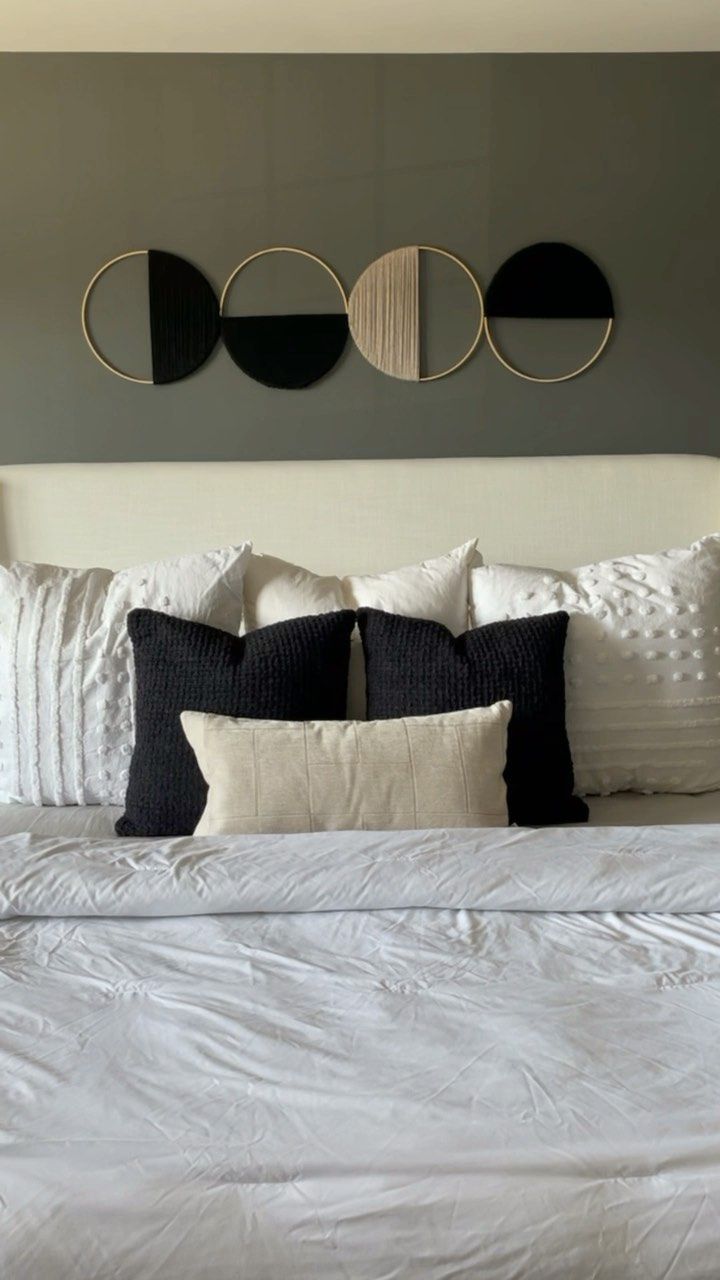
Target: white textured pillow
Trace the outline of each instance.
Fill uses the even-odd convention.
[[[182,725],[209,787],[207,804],[195,835],[359,829],[408,829],[450,827],[505,826],[508,821],[504,772],[511,703],[501,701],[493,706],[431,716],[379,721],[315,721],[306,723],[241,719],[188,712],[181,714]]]
[[[242,618],[244,572],[252,544],[248,544],[131,568],[116,573],[102,569],[81,570],[16,562],[0,571],[0,802],[16,801],[34,805],[123,804],[133,740],[132,654],[125,621],[128,610],[143,606],[238,633]]]
[[[474,539],[444,555],[414,565],[374,575],[324,576],[269,555],[252,554],[245,576],[245,627],[249,630],[297,617],[350,608],[367,607],[443,623],[455,636],[466,630],[468,613],[468,570],[471,564],[482,564]],[[348,686],[348,714],[353,718],[365,719],[365,676],[361,647],[356,638],[352,646]]]
[[[567,723],[575,770],[576,789],[583,794],[605,794],[625,790],[691,793],[720,789],[720,534],[701,539],[690,547],[648,555],[632,555],[564,572],[491,564],[471,571],[471,620],[473,627],[492,621],[566,610],[571,616],[566,649]]]

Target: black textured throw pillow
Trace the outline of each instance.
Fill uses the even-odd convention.
[[[378,719],[456,711],[508,699],[513,703],[505,774],[510,821],[523,825],[550,825],[587,820],[588,807],[573,794],[573,770],[565,720],[564,649],[569,615],[563,612],[485,625],[456,637],[441,624],[369,609],[358,610],[358,621],[365,654],[368,719]]]
[[[128,613],[128,630],[133,644],[135,673],[135,745],[129,772],[125,814],[116,823],[117,834],[125,836],[191,835],[204,809],[207,787],[181,727],[180,712],[190,710],[240,717],[299,720],[345,718],[350,639],[355,622],[355,612],[348,610],[282,621],[239,637],[201,623],[186,621],[151,610],[137,609]]]

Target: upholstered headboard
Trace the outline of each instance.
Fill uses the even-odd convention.
[[[631,551],[650,551],[684,543],[720,527],[720,458],[684,455],[634,455],[556,458],[495,458],[289,462],[45,464],[0,467],[0,560],[23,559],[81,566],[100,565],[111,568],[251,538],[257,548],[303,564],[319,572],[369,572],[408,563],[441,552],[474,536],[487,559],[565,567]]]

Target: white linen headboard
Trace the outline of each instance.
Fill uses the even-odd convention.
[[[629,455],[555,458],[509,458],[264,462],[36,464],[0,467],[0,558],[111,568],[252,539],[256,547],[322,572],[370,572],[409,563],[443,552],[475,535],[485,559],[566,567],[627,552],[650,551],[683,544],[720,527],[720,458],[684,455]]]

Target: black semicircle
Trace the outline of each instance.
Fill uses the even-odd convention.
[[[614,314],[613,298],[608,283],[597,265],[582,251],[562,242],[541,242],[523,248],[505,261],[493,277],[486,295],[486,314],[490,317],[545,318],[612,318]]]
[[[219,306],[214,290],[205,277],[194,265],[179,256],[159,250],[148,250],[148,284],[153,384],[168,384],[183,378],[196,371],[207,359],[216,345],[220,330]]]
[[[223,341],[232,359],[248,376],[269,387],[283,389],[300,389],[312,385],[329,372],[340,358],[348,338],[348,318],[346,313],[302,313],[289,315],[226,316],[222,318]]]

